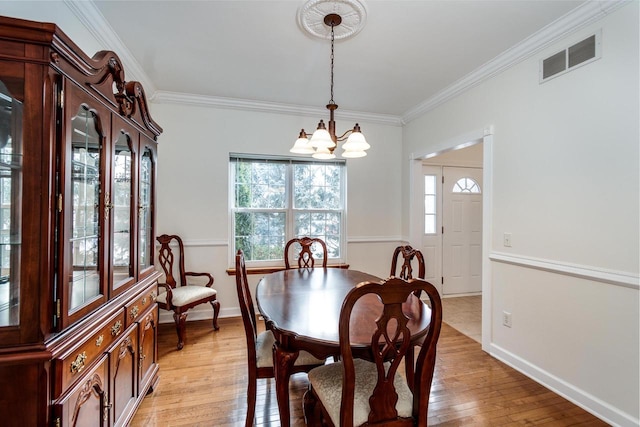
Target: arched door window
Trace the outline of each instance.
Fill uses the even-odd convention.
[[[478,194],[482,193],[480,187],[476,181],[472,178],[468,177],[463,177],[458,180],[454,185],[452,191],[454,193],[461,193]]]

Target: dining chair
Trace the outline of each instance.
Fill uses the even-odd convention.
[[[350,291],[342,304],[339,320],[340,361],[313,369],[308,374],[309,388],[305,394],[303,407],[306,421],[310,426],[336,426],[347,427],[364,425],[426,426],[430,392],[436,360],[436,347],[442,323],[442,306],[439,294],[433,285],[421,279],[404,280],[392,277],[382,282],[365,282]],[[409,319],[402,311],[402,303],[421,303],[412,293],[417,290],[425,292],[432,306],[426,309],[430,317],[430,326],[419,351],[412,386],[398,370],[408,350],[412,347],[408,325]],[[354,306],[361,298],[379,297],[383,304],[380,316],[370,316],[372,334],[369,342],[371,346],[371,361],[353,357],[350,336],[351,314]],[[369,321],[358,317],[357,322]]]
[[[422,252],[413,248],[409,245],[402,245],[397,247],[396,246],[392,259],[390,276],[398,277],[407,280],[413,278],[413,272],[412,261],[416,258],[418,269],[418,273],[417,277],[423,279],[425,278],[425,261]],[[401,255],[403,262],[401,266],[399,274],[395,274],[397,273],[398,260]]]
[[[306,236],[298,238],[295,238],[288,241],[285,247],[284,252],[285,265],[286,269],[291,269],[290,265],[289,250],[292,245],[299,244],[301,248],[297,256],[298,268],[313,268],[315,263],[315,259],[313,254],[312,247],[315,244],[319,244],[322,251],[322,267],[326,269],[328,254],[326,243],[321,238],[313,238]]]
[[[251,293],[248,282],[243,250],[237,250],[235,265],[237,294],[245,332],[247,347],[248,374],[247,387],[247,413],[245,426],[252,426],[254,422],[257,391],[257,379],[275,378],[273,362],[273,349],[275,342],[274,334],[269,330],[258,333],[256,314]],[[292,369],[292,373],[308,372],[313,368],[324,364],[325,360],[316,358],[306,351],[300,351]]]
[[[217,300],[217,290],[211,287],[214,282],[214,277],[210,273],[185,271],[184,245],[180,236],[164,234],[156,238],[161,245],[158,256],[159,263],[165,273],[165,283],[158,283],[159,288],[164,288],[165,292],[160,292],[157,297],[157,301],[159,308],[172,311],[176,327],[178,338],[177,350],[182,350],[186,339],[186,320],[189,309],[204,303],[210,303],[213,309],[213,327],[215,331],[219,329],[217,321],[220,309],[220,304]],[[207,280],[204,285],[188,283],[187,277],[201,277]],[[171,245],[175,241],[177,245],[177,254],[172,250]],[[176,266],[176,257],[178,258]]]
[[[413,270],[412,263],[414,259],[417,261],[418,271],[418,278],[423,279],[425,278],[425,261],[422,252],[413,248],[409,245],[402,245],[395,248],[392,258],[391,269],[390,276],[394,276],[406,280],[413,278]],[[410,370],[414,363],[414,350],[412,347],[406,356],[407,366]],[[399,257],[401,256],[403,261],[398,275],[396,275]],[[410,385],[413,377],[412,372],[408,371],[410,375],[408,376]],[[421,292],[416,290],[415,295],[419,297]]]

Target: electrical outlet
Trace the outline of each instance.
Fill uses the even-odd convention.
[[[505,327],[507,327],[511,328],[512,326],[512,315],[510,312],[504,311],[503,312],[503,322],[502,322]]]
[[[510,247],[512,246],[511,239],[512,236],[511,233],[504,233],[503,236],[503,245],[506,247]]]

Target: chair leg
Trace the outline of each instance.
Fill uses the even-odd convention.
[[[247,395],[247,414],[246,418],[245,427],[252,427],[254,423],[255,414],[255,410],[257,395],[257,376],[249,372],[248,378]]]
[[[407,382],[411,391],[413,391],[414,387],[415,367],[415,347],[411,346],[406,352],[405,361],[405,370],[406,374]]]
[[[322,421],[319,415],[317,405],[317,401],[312,391],[307,389],[303,397],[303,412],[306,425],[310,427],[318,426],[322,426]]]
[[[220,309],[220,305],[219,301],[215,300],[214,301],[210,301],[211,306],[212,305],[214,313],[213,318],[213,326],[214,330],[219,330],[218,321],[218,317]]]
[[[174,312],[174,315],[173,315],[176,326],[177,336],[178,334],[178,339],[177,350],[181,350],[184,346],[186,331],[186,323],[187,313],[180,313]]]

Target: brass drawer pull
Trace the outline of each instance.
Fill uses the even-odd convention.
[[[157,299],[157,295],[156,291],[152,291],[150,294],[151,300],[154,302],[156,302]]]
[[[104,336],[102,335],[100,335],[96,340],[95,344],[96,344],[97,347],[100,347],[104,340]]]
[[[132,320],[136,318],[138,316],[139,312],[139,308],[136,304],[136,306],[133,306],[131,310],[130,316]]]
[[[78,354],[75,360],[71,363],[70,368],[72,374],[78,373],[84,369],[85,363],[87,356],[86,357],[86,352],[81,352],[83,353]]]
[[[111,333],[114,337],[120,334],[122,327],[122,323],[119,319],[111,328]]]
[[[141,303],[143,306],[147,304],[147,299],[145,296],[141,301]]]

